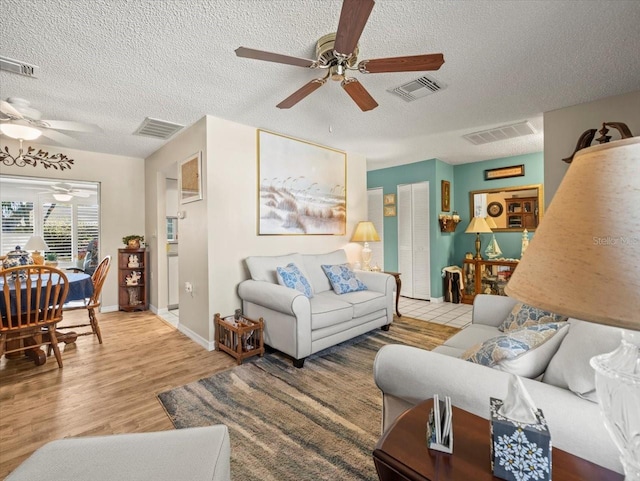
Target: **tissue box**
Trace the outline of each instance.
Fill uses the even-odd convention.
[[[502,416],[498,411],[502,405],[503,401],[492,397],[490,401],[491,451],[491,464],[493,475],[502,479],[513,481],[537,480],[548,481],[552,480],[552,450],[550,434],[542,411],[538,409],[536,415],[538,422],[534,424],[521,423]]]

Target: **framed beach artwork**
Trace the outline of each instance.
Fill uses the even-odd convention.
[[[346,235],[346,153],[263,130],[258,130],[258,235]]]

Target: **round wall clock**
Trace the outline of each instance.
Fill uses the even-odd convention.
[[[487,207],[487,214],[493,217],[498,217],[502,214],[503,210],[503,207],[501,203],[497,202],[490,202]]]

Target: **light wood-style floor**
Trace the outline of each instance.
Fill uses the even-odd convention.
[[[38,367],[26,359],[8,360],[4,358],[0,361],[0,479],[4,478],[35,450],[49,441],[65,437],[168,430],[174,428],[156,397],[157,393],[194,381],[235,365],[235,360],[222,352],[208,352],[148,311],[140,313],[127,313],[121,312],[100,314],[100,323],[104,344],[99,344],[95,336],[80,337],[75,344],[62,345],[64,367],[60,370],[52,355],[43,366]],[[76,311],[65,314],[65,322],[71,323],[76,315],[86,318],[86,311]]]

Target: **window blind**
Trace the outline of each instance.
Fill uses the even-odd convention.
[[[8,201],[2,201],[1,250],[1,254],[5,255],[9,252],[14,250],[16,246],[24,247],[29,239],[34,233],[34,206],[32,202]]]

